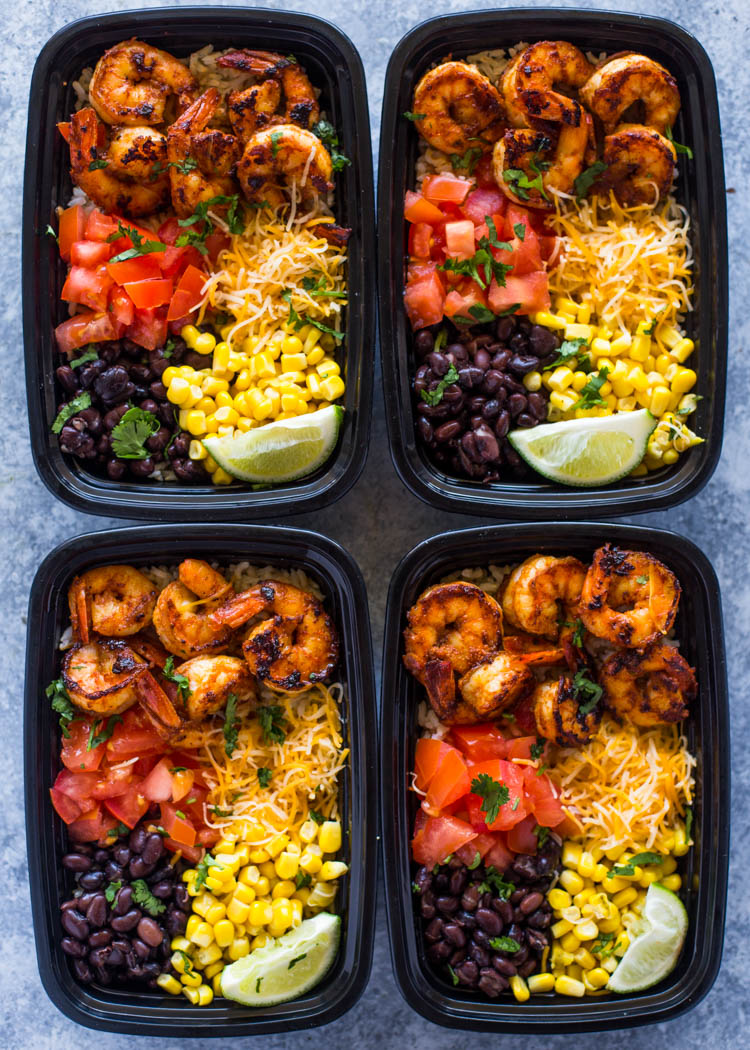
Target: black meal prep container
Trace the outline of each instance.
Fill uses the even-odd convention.
[[[633,1027],[673,1019],[696,1005],[710,990],[720,967],[724,929],[729,840],[729,713],[719,583],[709,560],[693,543],[673,533],[645,527],[591,523],[493,526],[440,534],[420,543],[400,562],[391,581],[386,613],[381,704],[381,818],[390,944],[397,982],[407,1002],[426,1019],[443,1026],[469,1030],[555,1034]],[[689,925],[686,942],[676,969],[656,987],[637,995],[574,999],[549,993],[518,1004],[509,991],[495,1001],[455,988],[437,977],[427,963],[411,888],[410,838],[419,798],[407,789],[418,735],[417,706],[426,697],[423,689],[404,668],[402,635],[407,611],[424,589],[461,568],[518,562],[536,552],[577,555],[585,561],[605,542],[653,554],[675,572],[683,588],[675,632],[682,652],[696,672],[699,692],[685,730],[690,748],[697,757],[693,837],[696,843],[681,868]]]
[[[128,518],[178,521],[208,513],[222,520],[247,520],[315,510],[341,497],[356,482],[366,459],[370,427],[375,336],[375,232],[371,149],[365,79],[360,56],[348,37],[332,24],[310,15],[261,9],[214,7],[175,7],[91,16],[66,25],[47,42],[37,60],[31,81],[23,217],[23,275],[24,329],[28,406],[33,458],[40,477],[55,496],[83,512]],[[245,47],[292,53],[303,63],[314,85],[322,89],[321,106],[338,130],[343,150],[352,162],[336,178],[336,220],[352,229],[348,266],[349,305],[346,311],[345,417],[337,447],[325,465],[309,477],[268,490],[257,490],[236,481],[229,487],[135,480],[114,482],[91,472],[77,459],[60,451],[57,438],[50,430],[61,397],[52,371],[57,359],[53,327],[67,317],[66,304],[59,299],[66,270],[52,238],[44,234],[48,223],[55,225],[55,208],[66,205],[72,193],[67,148],[55,124],[68,119],[74,107],[73,82],[85,66],[94,66],[105,49],[133,36],[183,57],[211,42],[216,48]]]
[[[215,1037],[232,1038],[310,1028],[332,1021],[351,1008],[364,990],[370,970],[375,920],[377,789],[374,676],[366,593],[360,570],[350,555],[334,542],[314,532],[278,527],[230,525],[186,525],[179,528],[155,525],[98,532],[79,536],[60,545],[43,560],[32,585],[28,621],[24,743],[25,759],[25,795],[29,875],[38,963],[42,983],[51,1000],[67,1017],[90,1028],[139,1035]],[[341,777],[340,801],[351,870],[342,880],[336,907],[343,920],[342,939],[334,965],[321,984],[299,1000],[256,1010],[217,997],[208,1007],[193,1007],[183,996],[79,984],[61,947],[60,906],[71,883],[60,862],[66,850],[64,825],[53,809],[48,791],[60,768],[58,719],[44,696],[45,685],[59,675],[58,639],[69,620],[66,591],[73,575],[96,565],[125,562],[137,565],[174,564],[189,555],[225,563],[246,560],[256,564],[303,569],[319,584],[342,639],[340,677],[348,689],[342,716],[345,745],[351,749],[346,771]]]
[[[671,507],[695,495],[711,477],[719,459],[723,430],[728,328],[728,270],[725,191],[717,91],[712,65],[701,44],[680,26],[661,18],[613,12],[515,8],[442,16],[425,21],[405,35],[392,54],[386,76],[381,129],[378,198],[380,337],[386,410],[392,458],[401,480],[420,498],[438,508],[514,520],[570,520],[651,511]],[[497,482],[489,484],[448,476],[430,462],[416,439],[411,384],[415,367],[410,327],[403,306],[407,225],[403,218],[404,193],[414,187],[419,134],[402,113],[412,109],[413,91],[421,76],[449,53],[456,59],[488,48],[502,48],[543,39],[564,39],[595,53],[638,49],[666,65],[679,84],[682,106],[675,128],[676,139],[693,147],[693,161],[681,156],[675,196],[691,213],[695,266],[695,311],[686,321],[687,334],[697,342],[694,366],[700,375],[695,390],[704,397],[690,423],[706,443],[690,450],[675,464],[642,478],[628,478],[604,488],[573,488],[539,480]]]

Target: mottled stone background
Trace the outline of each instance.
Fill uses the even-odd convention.
[[[6,133],[0,176],[0,230],[2,286],[3,355],[0,490],[8,581],[2,589],[6,629],[4,691],[0,693],[0,734],[5,762],[0,780],[3,816],[0,885],[1,1047],[11,1050],[51,1050],[66,1047],[124,1050],[132,1040],[78,1028],[62,1016],[48,1000],[38,980],[29,906],[23,810],[21,707],[26,606],[31,578],[44,555],[62,540],[85,531],[125,524],[78,514],[55,501],[36,477],[28,447],[20,317],[20,221],[28,83],[37,52],[52,33],[77,17],[135,5],[113,0],[2,0],[4,55],[0,65],[0,109]],[[750,722],[745,705],[750,668],[746,640],[750,616],[747,553],[750,482],[747,415],[750,398],[747,344],[750,331],[747,302],[750,271],[747,243],[749,150],[746,111],[750,102],[749,27],[747,0],[663,0],[658,5],[642,0],[610,0],[609,8],[659,14],[681,23],[701,40],[714,64],[719,86],[728,185],[737,191],[728,196],[732,297],[727,422],[722,461],[713,479],[699,497],[672,511],[637,519],[689,536],[709,554],[722,580],[732,701],[734,803],[732,863],[724,963],[712,992],[693,1012],[674,1022],[655,1027],[578,1037],[581,1050],[603,1047],[651,1050],[655,1047],[719,1050],[749,1045],[746,1002],[750,964],[750,912],[748,888],[750,861],[747,830]],[[393,470],[387,449],[382,400],[376,381],[371,455],[365,472],[355,489],[332,508],[288,522],[324,532],[350,548],[367,577],[377,659],[380,652],[384,602],[389,578],[400,555],[429,534],[480,522],[431,510],[403,489]],[[373,971],[366,993],[350,1013],[324,1030],[263,1038],[266,1050],[286,1050],[327,1044],[334,1047],[415,1046],[421,1050],[471,1046],[481,1050],[514,1040],[448,1031],[427,1023],[403,1003],[392,975],[381,888]],[[301,8],[337,22],[363,54],[368,79],[373,139],[377,149],[384,76],[389,54],[402,35],[420,20],[443,12],[489,6],[478,2],[343,0],[300,0],[295,4],[267,2],[272,9]],[[573,1037],[526,1037],[524,1045],[535,1050],[572,1046]],[[139,1047],[177,1047],[181,1040],[143,1040]],[[559,7],[581,6],[563,1]]]

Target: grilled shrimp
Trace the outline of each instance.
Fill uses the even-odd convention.
[[[320,111],[315,92],[307,75],[295,59],[266,51],[239,50],[225,54],[218,59],[218,65],[252,73],[261,78],[261,82],[241,91],[231,92],[228,99],[228,114],[234,132],[245,142],[257,131],[270,125],[293,124],[310,129],[318,120]]]
[[[557,681],[544,682],[536,686],[533,693],[533,711],[538,735],[562,747],[574,747],[588,743],[598,726],[601,716],[599,708],[595,707],[587,713],[582,713],[576,690],[571,679],[562,675]]]
[[[447,61],[432,69],[423,76],[414,91],[413,108],[418,117],[415,122],[419,132],[430,145],[449,154],[463,154],[472,147],[491,144],[497,140],[504,128],[504,109],[501,95],[491,83],[475,66],[460,61]]]
[[[186,218],[194,213],[198,204],[219,196],[232,196],[236,188],[231,173],[240,155],[240,146],[235,136],[207,126],[216,113],[220,100],[220,95],[216,88],[209,88],[168,128],[167,135],[170,185],[173,205],[179,217]]]
[[[527,128],[527,121],[525,109],[521,108],[518,100],[516,86],[516,73],[525,53],[523,50],[516,53],[505,68],[500,79],[500,88],[503,98],[508,123],[515,128]]]
[[[476,723],[498,718],[501,713],[528,695],[533,688],[535,680],[526,660],[502,651],[474,667],[459,679],[458,685],[460,700],[452,706],[433,702],[432,705],[441,720],[449,724]]]
[[[646,651],[626,650],[612,654],[603,665],[599,680],[604,690],[605,702],[617,717],[643,727],[678,722],[689,714],[688,705],[696,698],[697,686],[694,671],[677,649],[664,643],[656,643]]]
[[[212,622],[236,628],[263,613],[271,616],[251,628],[243,643],[243,652],[253,674],[272,689],[291,692],[301,691],[313,684],[327,680],[338,662],[339,642],[335,626],[317,598],[308,592],[279,581],[266,580],[232,598],[211,615]]]
[[[84,191],[91,200],[106,212],[138,217],[147,215],[165,206],[169,195],[169,183],[165,173],[159,174],[158,168],[144,178],[144,159],[147,154],[164,155],[160,148],[161,133],[145,128],[133,129],[140,141],[137,148],[116,134],[110,149],[102,146],[101,125],[94,108],[86,107],[73,114],[69,127],[69,141],[71,165],[70,173],[72,181]],[[92,166],[100,163],[104,166]]]
[[[673,180],[676,162],[676,152],[672,142],[656,130],[637,124],[622,124],[604,138],[603,160],[607,167],[601,185],[611,187],[619,201],[626,206],[649,203],[653,204],[668,193]]]
[[[74,636],[77,641],[89,643],[91,632],[111,637],[123,637],[133,635],[148,626],[151,621],[157,597],[157,589],[147,577],[132,566],[119,564],[96,567],[74,578],[69,588],[68,599]]]
[[[148,669],[148,665],[136,657],[126,642],[109,639],[104,639],[85,643],[77,643],[66,652],[62,662],[62,675],[63,683],[73,704],[87,714],[105,717],[120,713],[135,704],[138,700],[137,681]]]
[[[176,96],[179,108],[184,109],[195,98],[197,83],[189,70],[171,54],[134,39],[120,43],[106,51],[97,64],[89,88],[89,100],[106,123],[117,125],[156,125],[163,122],[166,101],[170,95]]]
[[[112,129],[107,153],[108,170],[120,178],[124,177],[145,182],[155,182],[161,177],[163,182],[167,172],[167,139],[163,133],[152,127],[123,127]]]
[[[669,631],[675,620],[681,592],[680,585],[673,573],[654,557],[646,553],[622,550],[608,543],[596,551],[584,582],[579,607],[579,614],[587,630],[596,637],[626,648],[644,649]]]
[[[293,124],[284,124],[262,130],[254,134],[248,141],[243,154],[237,166],[237,175],[246,197],[253,202],[259,202],[271,196],[279,181],[286,183],[293,179],[306,198],[316,193],[323,194],[333,189],[331,156],[322,143],[311,131]]]
[[[569,89],[578,89],[589,80],[594,69],[578,48],[565,41],[541,41],[530,46],[526,49],[504,82],[504,95],[511,103],[515,115],[522,114],[530,126],[545,126],[550,122],[561,123],[575,128],[582,123],[583,111],[580,103],[555,89],[555,85]]]
[[[577,558],[534,555],[517,567],[510,576],[502,597],[503,614],[510,624],[532,634],[541,635],[556,642],[560,635],[561,621],[570,620],[580,596],[586,575],[586,568]]]
[[[186,676],[188,683],[188,695],[182,702],[185,717],[190,721],[201,721],[225,708],[231,693],[240,701],[257,700],[257,691],[246,662],[240,658],[226,655],[195,657],[175,668],[175,675]]]
[[[635,103],[641,103],[644,111],[642,123],[663,134],[672,126],[680,108],[680,96],[676,82],[669,72],[657,62],[641,54],[629,52],[613,57],[598,67],[581,87],[580,92],[582,100],[592,113],[601,120],[606,134],[612,132],[627,110]]]
[[[232,630],[221,624],[214,624],[209,614],[218,607],[232,590],[231,585],[205,561],[194,559],[185,559],[179,566],[179,580],[170,583],[160,592],[153,615],[153,624],[162,643],[168,651],[185,660],[206,653],[220,653],[227,649],[232,639]]]
[[[547,134],[527,128],[507,130],[494,146],[492,160],[494,178],[498,185],[510,199],[528,207],[550,209],[555,205],[548,191],[553,190],[569,193],[573,190],[575,179],[580,175],[589,159],[593,161],[593,126],[590,116],[584,112],[579,126],[561,125],[554,144]],[[522,171],[531,183],[541,175],[542,189],[519,187],[517,179],[505,177],[507,172]]]

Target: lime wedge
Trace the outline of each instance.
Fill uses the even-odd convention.
[[[658,422],[647,409],[617,413],[610,416],[585,418],[540,425],[531,429],[516,429],[507,436],[513,447],[532,468],[550,480],[572,486],[602,486],[621,479],[639,465],[646,451],[648,438]]]
[[[342,406],[334,405],[295,418],[269,423],[254,430],[225,437],[213,435],[205,438],[202,443],[214,460],[228,473],[239,480],[258,483],[278,483],[296,480],[313,472],[329,458],[336,444],[344,412]]]
[[[331,967],[336,955],[340,938],[341,918],[323,911],[312,918],[305,920],[295,929],[285,934],[269,945],[259,948],[225,968],[221,975],[221,991],[223,996],[248,1006],[261,1007],[286,1002],[302,995],[319,983]]]
[[[653,986],[667,976],[675,967],[686,936],[688,921],[686,909],[678,897],[658,883],[649,886],[643,911],[643,928],[631,942],[607,985],[608,990],[623,994],[638,992]]]

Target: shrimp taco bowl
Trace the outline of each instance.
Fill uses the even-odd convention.
[[[358,568],[342,549],[323,537],[290,529],[230,525],[207,528],[195,525],[184,527],[177,538],[167,526],[151,526],[93,534],[70,540],[51,553],[40,567],[32,587],[26,693],[25,742],[28,854],[33,915],[39,968],[43,986],[55,1005],[68,1017],[87,1027],[132,1034],[179,1035],[190,1027],[203,1037],[258,1034],[307,1028],[333,1020],[351,1007],[365,988],[370,966],[374,914],[371,905],[375,890],[375,776],[374,739],[370,730],[375,718],[374,692],[371,650],[364,589]],[[252,567],[263,567],[263,575],[269,577],[275,573],[293,593],[309,592],[310,600],[326,609],[321,622],[325,634],[339,637],[342,643],[336,667],[321,669],[332,686],[325,699],[337,728],[335,741],[341,756],[331,767],[334,777],[310,805],[333,817],[344,834],[340,854],[347,862],[330,869],[340,883],[338,893],[329,893],[332,903],[325,908],[332,915],[312,920],[315,924],[323,922],[337,935],[328,943],[327,972],[317,981],[306,982],[308,989],[290,998],[290,994],[270,994],[271,1003],[242,1003],[229,988],[230,997],[221,998],[218,986],[214,985],[215,998],[209,995],[215,976],[203,974],[203,993],[197,992],[197,962],[190,964],[189,957],[200,949],[196,942],[192,947],[184,938],[177,940],[173,957],[179,968],[170,981],[164,969],[169,960],[144,964],[162,968],[162,976],[148,988],[148,971],[138,977],[137,959],[130,962],[136,967],[134,976],[125,977],[95,969],[71,940],[69,918],[61,925],[71,906],[71,888],[84,876],[84,886],[77,885],[78,907],[86,907],[87,900],[80,904],[80,894],[87,883],[101,882],[102,875],[91,876],[93,868],[107,857],[113,864],[112,846],[105,845],[98,861],[95,848],[83,842],[76,829],[91,842],[90,832],[99,836],[101,829],[79,823],[75,827],[68,822],[81,808],[76,802],[72,812],[60,805],[62,797],[52,785],[79,776],[81,787],[92,774],[80,770],[79,762],[91,768],[97,748],[101,748],[98,735],[88,737],[94,750],[87,750],[83,739],[79,759],[69,767],[63,763],[71,761],[69,749],[77,740],[76,722],[69,723],[68,736],[58,728],[58,714],[65,705],[58,702],[54,711],[44,694],[47,681],[58,679],[57,693],[61,698],[69,683],[74,707],[79,704],[90,683],[83,681],[89,649],[99,648],[102,636],[92,633],[89,643],[70,646],[68,592],[72,584],[73,633],[79,638],[83,620],[90,618],[95,631],[132,630],[138,617],[149,619],[153,611],[156,591],[164,595],[160,611],[169,617],[154,622],[169,640],[171,630],[180,628],[167,596],[183,585],[175,582],[177,565],[181,563],[194,573],[190,583],[201,588],[195,572],[226,573],[229,569],[235,582],[259,579]],[[153,849],[162,856],[156,879],[171,879],[175,886],[171,897],[166,883],[161,890],[150,874],[144,874],[140,909],[148,931],[153,925],[165,927],[172,938],[174,930],[169,918],[174,902],[182,900],[184,908],[197,895],[185,889],[197,871],[204,897],[208,888],[204,883],[208,864],[215,864],[214,873],[221,871],[225,861],[207,860],[201,876],[194,829],[185,837],[185,818],[197,828],[204,826],[197,816],[196,806],[205,795],[195,774],[197,764],[190,757],[197,742],[196,732],[201,714],[194,707],[203,701],[232,704],[234,733],[227,755],[237,746],[243,748],[244,733],[256,722],[242,713],[250,682],[242,661],[228,655],[206,654],[188,661],[196,672],[219,660],[224,672],[231,671],[233,696],[218,697],[215,689],[223,684],[216,675],[206,683],[209,691],[201,690],[196,677],[191,688],[192,713],[185,712],[192,721],[175,745],[181,749],[167,766],[173,778],[186,778],[191,786],[177,804],[167,811],[167,802],[162,802],[162,847],[152,832]],[[116,745],[133,718],[141,727],[131,741],[148,765],[148,738],[155,725],[167,726],[171,702],[164,703],[164,691],[151,685],[140,697],[147,705],[161,696],[161,705],[150,706],[156,720],[149,731],[138,713],[140,700],[133,706],[122,688],[123,680],[133,671],[122,673],[131,644],[140,648],[139,636],[130,635],[108,640],[104,647],[119,659],[119,697],[96,695],[97,710],[104,712],[95,731]],[[112,835],[123,833],[113,848],[120,849],[119,858],[126,866],[113,884],[108,907],[114,907],[128,875],[127,863],[144,844],[128,838],[142,821],[139,810],[110,797],[109,804],[119,811],[118,825],[110,811],[101,814],[102,826],[113,824]],[[129,626],[99,619],[107,588],[138,598],[130,605],[115,610],[118,620],[132,613],[133,621]],[[228,974],[231,959],[252,959],[254,948],[248,953],[240,938],[253,936],[250,927],[241,926],[240,920],[247,922],[247,903],[244,909],[236,905],[233,913],[234,937],[239,939],[237,951],[226,959]],[[105,912],[96,921],[100,926],[87,926],[85,931],[110,952],[108,924],[102,936],[100,921],[115,921],[102,901]],[[284,703],[295,702],[293,691],[284,699],[272,699],[268,722],[263,723],[270,732],[275,732]],[[235,804],[228,800],[202,814],[209,821],[223,820]],[[296,882],[309,894],[315,885],[300,866]],[[107,776],[133,776],[135,756],[125,759],[127,765]],[[274,791],[274,771],[270,767],[262,773],[269,791]],[[218,731],[219,763],[226,761],[222,733]],[[230,880],[241,897],[253,899],[236,879]],[[317,842],[317,828],[325,826],[314,823],[304,832]],[[151,580],[153,587],[147,594],[138,584],[145,578]],[[104,676],[109,665],[106,658],[99,661],[98,674]],[[176,881],[163,862],[169,856],[177,876]],[[191,985],[181,994],[181,975],[187,975]],[[90,604],[78,602],[74,596],[83,589]],[[182,613],[195,620],[190,628],[194,642],[198,622],[191,613]],[[292,723],[287,723],[289,746],[294,746]],[[205,959],[221,954],[215,943]],[[180,873],[192,864],[193,874],[182,879]],[[68,856],[77,849],[83,857],[71,862]],[[98,768],[100,777],[110,759],[103,759]],[[182,711],[179,689],[172,699]],[[168,831],[180,837],[180,842],[164,836]],[[146,893],[146,883],[157,891],[156,896]],[[297,936],[306,923],[288,931]],[[167,907],[166,913],[157,898],[160,892]],[[255,978],[249,993],[251,999],[257,990]],[[310,949],[303,949],[291,954],[296,958]],[[205,630],[206,618],[198,611],[195,615],[201,618]],[[151,779],[164,775],[158,768]],[[276,734],[283,748],[283,732]],[[74,915],[74,929],[82,925]],[[236,772],[242,780],[246,775],[238,768]],[[110,755],[115,764],[123,757]],[[257,764],[272,767],[272,760]],[[138,949],[147,957],[145,944]],[[111,575],[111,566],[116,570],[117,580]],[[115,959],[110,955],[104,969]],[[70,901],[61,912],[61,902]],[[328,718],[321,707],[320,718]],[[124,934],[132,940],[134,932]],[[227,914],[221,907],[219,917]],[[332,662],[337,654],[331,649]],[[261,783],[260,773],[255,791]]]
[[[727,348],[726,218],[718,106],[711,62],[697,40],[671,21],[637,15],[546,10],[475,11],[426,21],[406,34],[391,56],[384,95],[378,197],[380,243],[381,330],[385,344],[384,375],[391,452],[400,477],[421,499],[446,509],[516,518],[574,518],[665,508],[693,496],[712,475],[721,449]],[[609,221],[632,243],[661,243],[660,225],[681,230],[680,262],[686,295],[668,326],[661,290],[643,288],[629,307],[618,275],[627,262],[614,239],[594,245]],[[609,427],[640,411],[645,427],[627,463],[610,451],[603,471],[566,469],[581,434]],[[596,79],[607,69],[607,91],[621,61],[644,62],[667,107],[662,114],[647,96],[628,108],[621,93],[615,131],[607,124]],[[661,187],[650,169],[651,205],[638,204],[614,151],[635,140],[669,168]],[[663,458],[661,439],[669,423],[692,430]],[[463,126],[450,99],[463,86],[474,107]],[[679,363],[664,336],[683,354],[696,347],[689,371],[670,386]],[[630,386],[631,350],[646,364],[641,391]],[[558,75],[570,81],[568,102],[549,87]],[[577,241],[597,264],[591,272],[572,244]],[[527,56],[524,75],[540,82],[519,81],[518,56]],[[694,384],[695,400],[676,396],[685,383]],[[550,423],[567,431],[567,447]],[[588,127],[577,148],[571,137]],[[661,421],[655,431],[645,408]]]
[[[703,553],[680,536],[650,528],[582,523],[540,526],[496,526],[431,537],[406,554],[391,580],[385,623],[381,723],[386,895],[392,955],[398,986],[409,1004],[427,1019],[447,1027],[497,1032],[582,1032],[648,1024],[679,1016],[709,992],[721,963],[728,855],[728,701],[718,581]],[[541,685],[550,637],[512,636],[514,614],[507,600],[520,562],[538,572],[563,559],[567,574],[588,571],[597,550],[628,559],[637,575],[645,564],[659,565],[682,588],[676,620],[664,605],[662,612],[672,623],[664,647],[682,676],[689,717],[671,725],[633,725],[622,705],[617,720],[597,703],[602,692],[587,684],[585,715],[579,690],[590,675],[602,683],[610,706],[612,682],[623,677],[584,627],[580,629],[595,660],[573,678]],[[650,840],[643,824],[634,836],[662,854],[612,848],[586,816],[591,766],[572,810],[569,804],[580,757],[593,747],[616,782],[620,742],[634,750],[626,767],[636,769],[650,741],[675,764],[675,781],[688,785],[690,848],[673,849],[652,821]],[[603,988],[628,951],[616,924],[649,890],[628,888],[628,857],[645,865],[663,862],[641,885],[659,877],[680,896],[688,928],[681,949],[660,981],[643,979],[641,991]],[[447,679],[436,670],[447,661],[458,668],[462,639],[472,650],[469,673],[459,667],[458,704],[445,704]],[[480,602],[485,629],[463,639],[459,602]],[[417,682],[424,638],[440,647],[438,664]],[[491,643],[501,605],[505,652],[482,654]],[[598,908],[614,895],[625,912],[606,921]],[[620,835],[650,808],[620,811]],[[483,674],[489,668],[494,711],[482,706]],[[602,815],[613,805],[606,787],[596,798]],[[575,925],[599,913],[599,933]],[[437,617],[451,618],[451,629],[441,641]],[[570,723],[565,712],[576,695],[580,711]],[[519,688],[520,677],[532,670],[531,693]],[[550,693],[563,721],[548,719]],[[573,949],[572,929],[580,929],[583,942]],[[624,649],[625,662],[639,658],[637,649]],[[631,945],[643,927],[631,927]],[[601,628],[582,611],[583,623]],[[554,585],[566,610],[565,591]],[[646,761],[638,775],[649,781]],[[589,719],[602,717],[598,731]],[[458,912],[450,900],[458,892]]]
[[[25,345],[32,448],[38,472],[54,494],[82,511],[175,521],[210,505],[225,517],[255,517],[316,508],[346,492],[363,468],[369,428],[374,334],[374,210],[364,74],[358,54],[345,36],[327,22],[302,14],[191,8],[105,15],[72,23],[53,36],[41,52],[32,78],[24,210]],[[285,260],[285,283],[267,299],[262,239],[279,244]],[[266,101],[256,129],[247,123],[247,93],[257,90]],[[223,387],[227,419],[207,420],[219,407],[201,387],[207,380],[216,395]],[[196,390],[186,401],[176,390],[189,372]],[[210,285],[219,276],[239,313]],[[270,425],[272,431],[235,442],[233,436]],[[124,291],[124,280],[160,280],[155,284]],[[114,416],[136,408],[112,438]],[[243,143],[247,143],[247,166],[239,182]],[[313,428],[296,434],[302,413]],[[263,143],[252,153],[250,139],[262,132]],[[258,466],[278,446],[285,452]],[[203,441],[221,444],[209,456]],[[141,80],[137,62],[150,70]],[[257,312],[254,297],[269,305]],[[253,273],[252,288],[240,275]]]

